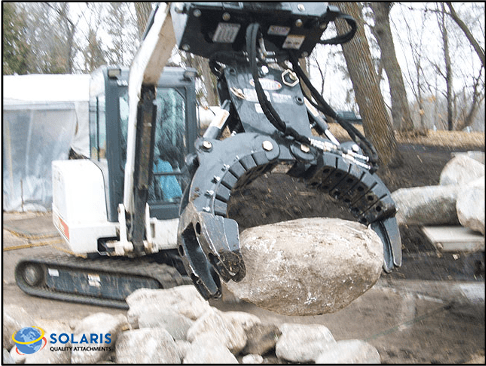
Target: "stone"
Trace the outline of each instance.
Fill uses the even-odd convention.
[[[480,232],[485,236],[485,183],[483,178],[479,178],[461,187],[458,193],[456,208],[459,221],[462,226],[469,228],[472,230]]]
[[[247,339],[247,343],[245,347],[241,352],[245,354],[250,354],[263,355],[273,349],[274,349],[278,339],[282,333],[278,327],[274,324],[267,324],[257,323],[247,330],[246,331]]]
[[[451,153],[452,157],[455,157],[461,155],[465,155],[483,164],[485,164],[485,152],[481,151],[468,151],[466,152],[455,152]]]
[[[276,356],[285,360],[293,362],[305,363],[314,362],[321,353],[326,350],[329,345],[337,343],[329,329],[323,325],[313,324],[302,324],[284,323],[279,327],[282,333],[276,344]]]
[[[262,364],[264,361],[263,357],[261,355],[257,354],[249,354],[242,357],[241,362],[243,364]]]
[[[223,339],[220,334],[216,333],[216,332],[211,330],[207,330],[206,332],[200,333],[192,340],[192,344],[197,344],[203,346],[205,346],[209,348],[218,346],[223,344]]]
[[[227,319],[231,321],[233,324],[237,324],[243,327],[244,330],[246,331],[254,325],[260,323],[262,323],[261,322],[260,318],[255,315],[249,313],[237,311],[229,311],[225,312],[222,312],[222,316]]]
[[[188,349],[184,358],[183,363],[189,364],[192,363],[218,363],[222,364],[231,363],[238,363],[237,359],[229,349],[225,347],[219,334],[213,331],[207,331],[209,332],[200,333],[192,343]]]
[[[163,328],[145,328],[126,331],[121,333],[116,343],[116,363],[122,364],[167,363],[172,364],[177,363],[181,363],[181,359],[179,353],[179,348],[168,331]]]
[[[227,286],[238,298],[252,303],[259,307],[284,315],[318,315],[337,311],[348,305],[374,285],[382,273],[383,257],[383,245],[377,234],[370,228],[356,222],[332,218],[306,218],[245,229],[240,236],[241,251],[246,267],[246,277],[240,282],[228,281]]]
[[[132,328],[139,328],[138,319],[141,314],[160,311],[161,309],[170,308],[192,320],[196,320],[206,312],[210,307],[209,302],[204,299],[193,285],[185,285],[167,289],[138,289],[131,294],[125,299],[129,307],[127,314],[128,320]]]
[[[470,157],[464,154],[461,154],[451,159],[444,167],[440,175],[440,180],[439,178],[440,185],[459,185],[466,184],[485,175],[485,165]]]
[[[12,349],[15,344],[12,338],[12,335],[21,329],[25,327],[30,327],[36,324],[35,323],[33,317],[29,314],[21,307],[13,305],[6,305],[3,310],[3,315],[2,330],[3,334],[2,339],[2,346],[8,350]]]
[[[71,363],[78,363],[91,364],[100,362],[106,360],[115,347],[118,335],[123,329],[128,329],[128,325],[126,316],[122,314],[114,315],[103,313],[95,313],[86,317],[79,322],[73,332],[73,338],[77,340],[82,338],[83,334],[103,334],[103,343],[73,345],[71,357]],[[110,334],[109,340],[106,334]]]
[[[395,202],[397,209],[396,219],[399,225],[458,225],[458,221],[456,209],[456,203],[459,186],[453,185],[439,186],[429,186],[399,189],[393,192],[391,196]]]
[[[3,348],[2,363],[3,364],[15,364],[15,360],[12,357],[9,352],[6,348]]]
[[[161,327],[167,330],[175,340],[186,340],[186,335],[188,330],[194,323],[194,321],[169,308],[161,309],[155,312],[148,312],[142,313],[138,319],[139,328],[154,328]]]
[[[245,347],[247,339],[246,334],[242,326],[234,323],[230,320],[224,317],[224,313],[214,308],[212,308],[202,315],[187,332],[187,340],[192,342],[202,334],[208,332],[216,333],[220,341],[220,343],[230,350],[233,354],[237,354]]]
[[[380,364],[381,362],[380,356],[376,348],[368,343],[361,340],[343,340],[331,345],[319,355],[315,361],[316,364]]]
[[[175,340],[175,341],[180,359],[183,360],[185,357],[189,348],[191,347],[191,343],[187,341],[183,340]]]

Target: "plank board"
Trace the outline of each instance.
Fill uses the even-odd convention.
[[[436,248],[445,252],[471,252],[485,250],[485,237],[480,233],[461,226],[425,226],[421,229],[427,237]]]

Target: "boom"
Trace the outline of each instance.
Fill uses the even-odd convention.
[[[170,56],[176,41],[173,28],[169,4],[162,3],[157,5],[152,17],[153,21],[130,67],[129,84],[129,120],[127,142],[127,160],[125,169],[124,190],[124,207],[119,207],[120,223],[127,222],[127,237],[119,240],[126,240],[129,248],[132,244],[135,255],[141,255],[144,251],[144,241],[146,224],[146,206],[148,190],[152,177],[152,169],[154,150],[155,125],[154,121],[156,110],[154,105],[156,86],[160,76]]]

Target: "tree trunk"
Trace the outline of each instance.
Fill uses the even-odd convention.
[[[375,22],[375,26],[371,29],[376,38],[381,51],[381,60],[388,78],[389,86],[391,97],[393,125],[401,131],[412,131],[414,127],[410,114],[406,90],[400,66],[397,59],[389,20],[389,13],[391,6],[391,2],[371,2],[370,5],[374,14]]]
[[[134,5],[135,5],[137,24],[139,39],[141,40],[144,32],[147,25],[148,19],[150,15],[152,10],[152,6],[150,2],[135,2]]]
[[[218,105],[218,99],[216,82],[216,78],[212,73],[209,66],[208,60],[199,56],[195,56],[196,61],[199,65],[199,69],[201,73],[202,80],[206,90],[206,95],[205,95],[208,106],[214,106]]]
[[[447,28],[445,22],[445,8],[442,2],[442,13],[440,16],[441,18],[439,26],[442,34],[443,43],[444,59],[446,71],[446,88],[447,110],[447,127],[449,131],[453,131],[453,98],[452,94],[453,90],[453,83],[452,68],[451,64],[450,55],[448,35]]]
[[[467,127],[472,125],[476,116],[480,104],[484,99],[484,95],[479,92],[478,88],[482,78],[481,79],[482,69],[478,76],[475,80],[473,87],[472,99],[469,110],[466,116],[461,121],[457,121],[455,128],[455,130],[460,131]]]
[[[386,166],[398,165],[402,162],[397,150],[397,144],[393,130],[389,119],[387,113],[384,101],[380,90],[377,76],[372,61],[369,45],[365,35],[364,27],[361,10],[356,2],[345,2],[343,3],[330,3],[338,6],[342,12],[350,15],[357,21],[358,29],[353,39],[349,42],[342,45],[344,55],[355,93],[356,101],[359,107],[360,114],[362,118],[364,130],[366,137],[370,139],[377,151],[380,159],[381,165]],[[339,35],[347,32],[348,26],[343,22],[338,21],[336,25]]]

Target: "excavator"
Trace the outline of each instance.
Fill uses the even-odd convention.
[[[137,288],[167,288],[192,283],[205,299],[218,298],[222,292],[222,281],[241,281],[247,272],[240,248],[238,222],[228,217],[228,204],[233,193],[263,175],[277,170],[304,181],[308,186],[332,197],[348,208],[359,222],[372,228],[383,242],[385,273],[401,265],[401,240],[395,215],[396,208],[389,191],[377,175],[378,155],[370,141],[351,123],[335,112],[314,87],[298,61],[310,55],[317,44],[338,45],[352,40],[357,28],[356,21],[337,7],[321,2],[179,2],[158,4],[152,13],[141,45],[129,69],[120,67],[103,67],[93,73],[90,88],[90,140],[91,154],[89,158],[53,162],[53,223],[75,255],[23,259],[18,263],[15,273],[18,286],[28,294],[62,300],[126,308],[125,298]],[[212,72],[216,75],[220,108],[203,134],[199,132],[196,115],[195,70],[165,67],[175,46],[184,51],[207,58]],[[323,116],[331,117],[346,130],[352,141],[340,143],[331,133]],[[345,20],[349,30],[343,35],[326,36],[329,23]]]

